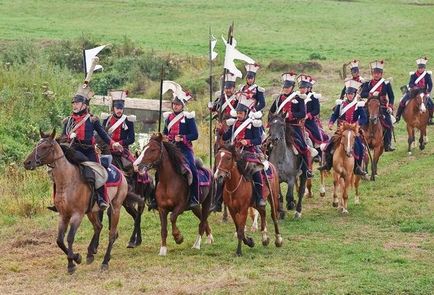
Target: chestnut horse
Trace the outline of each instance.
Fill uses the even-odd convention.
[[[333,186],[334,184],[333,197],[333,206],[341,210],[342,213],[347,214],[348,212],[348,191],[353,184],[354,184],[356,191],[356,203],[359,203],[359,197],[358,188],[360,180],[359,176],[354,175],[353,171],[355,163],[355,159],[353,153],[355,138],[358,134],[359,130],[357,123],[353,124],[343,123],[339,128],[337,135],[334,139],[335,140],[334,145],[335,151],[333,155],[333,173],[334,179]],[[341,197],[338,202],[337,190],[339,187],[341,191]]]
[[[362,127],[364,134],[365,139],[368,146],[366,147],[374,151],[373,156],[371,162],[371,175],[370,180],[375,182],[375,177],[377,174],[377,167],[379,159],[382,154],[384,150],[384,142],[383,127],[380,119],[381,113],[380,109],[381,105],[378,97],[372,97],[367,100],[368,121],[369,121],[368,125]]]
[[[240,170],[245,168],[247,163],[241,159],[239,154],[232,145],[229,147],[222,147],[217,151],[215,160],[216,168],[214,177],[219,183],[223,183],[223,199],[229,210],[231,216],[235,224],[238,241],[238,246],[236,252],[238,256],[242,256],[241,245],[242,241],[251,248],[255,245],[253,239],[245,236],[245,226],[249,207],[253,207],[259,212],[261,219],[262,245],[267,246],[269,243],[269,238],[267,234],[266,221],[266,213],[265,208],[256,206],[252,199],[253,189],[253,185],[252,181],[247,180]],[[275,167],[270,162],[270,166],[274,177],[270,180],[271,192],[267,185],[267,198],[271,207],[271,214],[275,230],[275,243],[276,247],[281,247],[283,241],[279,230],[277,218],[277,213],[279,198],[279,178]]]
[[[87,260],[88,264],[94,261],[94,254],[96,254],[102,225],[98,217],[99,209],[96,204],[88,211],[92,192],[89,184],[84,181],[80,174],[79,167],[71,163],[66,159],[62,149],[55,139],[55,129],[49,136],[41,132],[41,139],[33,150],[25,160],[24,165],[27,170],[33,170],[37,167],[44,165],[52,167],[52,174],[56,189],[54,202],[59,214],[57,244],[68,257],[68,272],[72,274],[76,268],[75,263],[80,264],[82,259],[80,253],[73,253],[73,244],[76,232],[85,214],[87,215],[93,226],[94,234],[88,247]],[[109,235],[109,243],[101,267],[102,271],[108,269],[108,265],[110,258],[111,250],[117,236],[117,228],[121,207],[127,195],[128,189],[128,185],[125,177],[121,174],[121,181],[119,185],[114,187],[108,187],[107,192],[110,200],[111,208],[111,225]],[[70,227],[67,237],[68,247],[64,244],[64,236],[69,225]]]
[[[166,242],[167,236],[167,214],[171,212],[170,219],[172,226],[172,234],[176,243],[180,245],[183,241],[183,237],[176,224],[178,216],[188,209],[189,203],[189,189],[188,180],[183,170],[184,157],[178,148],[173,144],[163,140],[162,133],[153,134],[139,157],[134,164],[141,170],[144,168],[148,170],[154,168],[158,175],[158,180],[155,193],[157,202],[161,225],[161,244],[159,256],[167,256],[167,246]],[[202,235],[206,232],[208,238],[207,242],[211,243],[214,241],[207,221],[211,200],[210,185],[201,187],[199,200],[202,208],[197,207],[192,210],[195,215],[200,219],[200,223],[198,227],[198,234],[195,242],[192,248],[200,249]],[[212,174],[209,170],[210,180],[212,184]]]
[[[426,108],[425,96],[423,90],[418,88],[414,88],[409,92],[410,98],[408,103],[403,112],[403,117],[406,123],[407,130],[408,136],[408,154],[411,155],[411,146],[414,141],[415,143],[415,128],[419,129],[420,133],[419,144],[419,149],[423,150],[428,141],[427,136],[427,127],[429,119],[429,114]]]

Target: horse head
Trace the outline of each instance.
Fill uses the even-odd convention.
[[[409,105],[409,109],[413,109],[414,111],[422,113],[426,112],[426,107],[424,101],[425,96],[424,93],[423,89],[415,87],[416,88],[411,89],[409,93],[409,95],[410,99],[408,103]]]
[[[55,147],[57,143],[55,139],[55,134],[56,132],[54,128],[51,134],[44,134],[40,129],[40,136],[41,138],[34,149],[32,151],[27,157],[24,162],[24,166],[26,170],[33,170],[40,166],[53,163],[56,159]]]
[[[276,114],[274,114],[269,117],[269,127],[270,139],[274,146],[276,144],[281,140],[285,140],[285,119],[284,115]]]
[[[371,124],[376,125],[379,119],[380,113],[380,105],[381,105],[380,101],[378,97],[372,97],[368,99],[367,103],[367,107],[369,118],[369,124]]]
[[[160,165],[162,160],[163,146],[163,136],[160,132],[152,135],[148,143],[144,148],[140,155],[133,164],[139,172],[144,170],[148,170],[156,167]]]
[[[215,170],[214,177],[217,181],[217,182],[221,184],[225,178],[231,178],[231,171],[236,165],[236,161],[240,158],[238,153],[233,145],[227,145],[225,146],[221,146],[217,151],[215,158],[215,163],[216,167]]]
[[[341,137],[340,142],[342,145],[344,149],[347,156],[347,157],[351,157],[352,155],[356,135],[358,134],[358,127],[357,123],[352,124],[346,123],[345,123],[340,126],[340,131]]]

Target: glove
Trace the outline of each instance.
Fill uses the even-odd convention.
[[[112,146],[113,149],[121,152],[123,151],[123,147],[119,142],[115,142]]]
[[[215,102],[208,102],[208,107],[209,109],[213,109],[215,104],[213,103]]]
[[[379,92],[377,91],[376,91],[372,93],[372,96],[379,96]]]

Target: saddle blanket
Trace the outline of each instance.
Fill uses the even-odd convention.
[[[119,185],[121,181],[121,176],[122,172],[116,167],[112,164],[106,169],[108,174],[108,178],[105,185],[107,186],[105,187],[114,187]]]

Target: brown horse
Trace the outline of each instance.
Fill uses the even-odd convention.
[[[360,176],[355,176],[353,172],[355,161],[353,154],[355,139],[359,131],[358,124],[353,124],[345,123],[341,125],[335,138],[336,142],[334,142],[335,151],[333,155],[333,173],[334,179],[333,186],[334,184],[333,197],[333,206],[341,210],[342,213],[347,214],[348,212],[348,189],[354,184],[356,191],[356,203],[359,203],[359,199],[358,188],[360,180]],[[338,203],[337,189],[340,188],[342,194]]]
[[[238,239],[238,246],[236,252],[238,256],[242,256],[241,245],[242,241],[250,247],[254,247],[254,240],[245,236],[245,226],[249,207],[253,207],[259,212],[261,219],[262,244],[265,246],[269,244],[269,239],[267,234],[266,221],[266,213],[265,208],[256,206],[252,200],[253,186],[252,182],[246,179],[244,175],[240,172],[240,165],[245,166],[238,153],[233,146],[229,147],[221,147],[217,152],[215,161],[216,165],[215,177],[219,183],[223,182],[223,199],[228,208],[235,225]],[[270,162],[270,166],[273,172],[273,177],[270,181],[271,191],[267,186],[267,198],[271,206],[271,213],[275,231],[275,243],[276,247],[281,247],[283,241],[279,229],[277,219],[277,213],[279,198],[279,179],[275,167]]]
[[[369,149],[374,151],[372,159],[371,168],[371,181],[375,181],[375,177],[377,174],[377,167],[379,159],[382,154],[384,150],[383,128],[382,124],[380,120],[381,113],[380,108],[380,101],[378,97],[372,97],[367,100],[368,120],[369,121],[368,125],[362,127],[364,132],[364,136]]]
[[[408,103],[403,112],[403,117],[406,123],[407,130],[408,136],[408,154],[411,155],[411,146],[414,141],[415,143],[415,127],[420,131],[419,145],[419,149],[423,150],[428,141],[427,136],[427,127],[429,119],[429,114],[426,108],[426,98],[422,89],[414,88],[409,92],[410,98]]]
[[[171,212],[170,219],[172,226],[172,234],[176,243],[180,245],[183,241],[183,237],[176,224],[178,216],[184,212],[189,207],[189,187],[187,178],[183,170],[184,157],[180,151],[174,144],[164,141],[161,133],[153,135],[148,143],[143,150],[142,154],[134,164],[138,166],[139,170],[155,168],[158,175],[158,180],[155,193],[158,207],[161,225],[161,246],[159,256],[167,256],[167,247],[166,243],[167,235],[167,214]],[[206,232],[208,238],[207,242],[210,243],[214,242],[207,220],[211,201],[210,186],[200,187],[200,196],[199,200],[202,208],[196,207],[191,211],[200,219],[200,223],[198,227],[198,235],[192,248],[200,249],[202,235]],[[209,171],[210,176],[212,179],[212,173]]]
[[[52,174],[56,189],[54,202],[59,214],[57,244],[68,257],[68,272],[73,273],[76,268],[75,263],[81,264],[81,255],[73,252],[73,244],[76,232],[85,214],[87,215],[93,226],[94,234],[88,247],[87,260],[88,264],[94,261],[94,254],[96,254],[102,225],[98,217],[99,209],[96,204],[88,211],[91,197],[91,189],[88,183],[84,181],[80,174],[79,167],[70,163],[66,158],[60,146],[55,139],[55,129],[49,136],[41,132],[41,139],[33,150],[25,160],[24,165],[27,170],[34,170],[37,166],[47,165],[52,168]],[[108,187],[107,190],[111,205],[112,219],[109,236],[109,243],[101,267],[102,271],[108,269],[108,265],[113,244],[117,236],[117,226],[119,219],[120,211],[123,202],[127,195],[128,187],[125,177],[121,174],[121,181],[119,185],[115,187]],[[67,237],[68,247],[65,246],[64,239],[68,225],[70,228]]]

